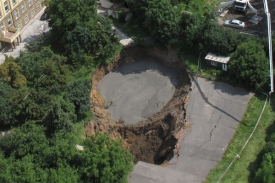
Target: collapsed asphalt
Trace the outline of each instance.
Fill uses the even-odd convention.
[[[125,124],[133,124],[144,120],[150,117],[157,112],[159,112],[167,102],[169,102],[173,95],[176,87],[180,79],[180,74],[173,69],[162,65],[155,59],[148,58],[137,62],[123,65],[117,69],[109,73],[98,83],[97,87],[99,92],[105,101],[106,108],[108,108],[111,114],[111,118],[117,122],[121,117]]]

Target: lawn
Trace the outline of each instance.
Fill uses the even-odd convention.
[[[275,126],[273,125],[275,112],[272,110],[272,106],[267,105],[260,122],[253,136],[243,152],[240,156],[240,159],[237,159],[229,171],[228,171],[220,182],[225,183],[239,182],[243,183],[247,183],[252,181],[255,175],[255,173],[260,165],[262,155],[262,151],[265,145],[266,141],[266,137],[270,135],[274,129],[271,129]],[[217,167],[211,170],[207,178],[207,183],[217,182],[220,177],[229,165],[230,163],[239,152],[244,144],[248,138],[254,127],[260,114],[265,101],[265,96],[262,94],[256,94],[250,101],[246,112],[244,116],[242,121],[239,126],[221,161],[218,163]]]

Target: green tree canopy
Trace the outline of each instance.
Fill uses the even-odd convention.
[[[84,65],[88,66],[92,65],[96,58],[100,58],[104,61],[111,56],[117,48],[118,44],[118,39],[115,37],[111,28],[111,24],[109,20],[99,17],[96,12],[96,0],[87,1],[81,0],[77,1],[73,0],[66,0],[62,1],[56,0],[51,0],[49,3],[48,11],[50,15],[49,25],[52,29],[51,28],[51,32],[54,37],[54,44],[60,45],[60,49],[69,59],[69,63],[77,68]]]
[[[84,183],[88,182],[101,183],[111,182],[126,183],[128,173],[132,170],[133,164],[133,157],[129,152],[121,148],[121,143],[118,141],[113,141],[107,136],[99,134],[90,139],[77,139],[73,133],[57,133],[50,139],[46,137],[45,132],[46,129],[43,126],[32,123],[26,123],[20,127],[13,129],[10,135],[4,137],[0,137],[0,182],[24,182],[28,183],[45,182],[49,183],[54,182],[61,182]],[[84,151],[80,151],[76,149],[76,144],[82,144],[84,147]]]
[[[180,13],[177,8],[173,8],[171,4],[168,0],[128,0],[128,1],[133,8],[135,12],[136,16],[138,16],[141,21],[146,29],[150,32],[151,36],[155,38],[157,40],[163,45],[172,44],[176,43],[178,41],[181,30],[180,25],[179,27],[180,17]]]
[[[9,83],[12,87],[16,88],[21,87],[26,85],[26,79],[24,75],[22,74],[21,73],[21,67],[14,62],[14,58],[6,55],[5,57],[5,61],[4,63],[0,65],[0,80],[3,80]]]
[[[64,33],[68,31],[72,31],[76,26],[86,24],[92,23],[90,21],[97,17],[96,10],[96,5],[97,1],[95,0],[85,1],[87,0],[61,0],[63,1],[55,0],[50,0],[48,6],[48,12],[50,16],[49,23],[49,27],[53,28],[51,29],[52,32],[55,36],[58,39],[62,37]]]
[[[74,111],[76,115],[77,115],[79,120],[85,118],[88,111],[91,111],[91,104],[89,95],[91,87],[90,82],[88,81],[76,81],[72,83],[67,87],[67,88],[65,96],[68,100],[74,104]]]
[[[16,60],[22,68],[23,73],[26,77],[28,81],[28,86],[35,88],[38,92],[41,88],[52,94],[56,94],[61,92],[66,86],[68,81],[68,71],[69,73],[68,65],[66,65],[66,61],[67,61],[66,57],[61,56],[56,54],[48,47],[43,47],[40,51],[34,52],[23,52]]]
[[[228,70],[231,77],[248,87],[257,88],[262,86],[267,83],[268,77],[268,63],[269,63],[262,45],[259,43],[255,41],[251,41],[240,44],[237,48],[236,51],[232,54],[230,59],[229,66]]]
[[[5,126],[5,125],[13,123],[14,118],[12,110],[13,110],[11,105],[10,104],[10,98],[14,92],[14,90],[7,82],[1,81],[0,82],[0,110],[1,108],[0,117],[0,126]]]
[[[66,101],[60,96],[61,97],[56,97],[52,99],[50,104],[49,105],[48,109],[49,109],[44,118],[43,121],[47,128],[48,134],[53,134],[59,131],[63,130],[66,132],[72,131],[73,127],[73,123],[76,122],[76,116],[74,108],[74,105],[68,101]]]

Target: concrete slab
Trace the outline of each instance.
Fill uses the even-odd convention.
[[[233,136],[246,110],[249,101],[253,94],[241,88],[231,86],[225,83],[209,81],[202,78],[194,78],[193,76],[192,90],[187,108],[186,118],[190,120],[192,127],[191,132],[184,138],[179,152],[179,156],[172,159],[169,166],[165,167],[166,171],[162,171],[154,165],[147,164],[150,168],[145,169],[139,171],[138,175],[150,178],[158,175],[158,182],[168,182],[165,176],[170,176],[171,172],[181,172],[181,175],[176,173],[173,174],[174,178],[173,183],[188,183],[203,182],[211,169],[215,167],[222,157],[227,148],[229,143]],[[132,177],[129,181],[131,183],[138,183],[138,181],[133,178],[135,176],[136,166],[140,166],[138,163],[133,170]]]
[[[165,67],[155,60],[149,58],[133,63],[124,65],[109,73],[98,83],[97,87],[99,92],[106,102],[106,104],[111,114],[111,118],[116,121],[122,118],[125,124],[133,124],[144,120],[161,110],[166,103],[171,99],[175,91],[175,87],[180,79],[180,74],[171,68]]]
[[[142,183],[142,182],[147,183],[174,183],[181,182],[186,179],[191,182],[194,183],[200,182],[194,175],[186,173],[183,173],[179,171],[175,171],[167,168],[151,164],[146,163],[139,161],[134,168],[133,172],[130,174],[129,178],[129,182],[133,182]]]
[[[248,21],[255,24],[257,24],[264,18],[256,15],[255,15]]]

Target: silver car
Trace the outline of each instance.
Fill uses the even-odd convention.
[[[237,28],[241,29],[245,27],[245,23],[239,20],[233,19],[235,20],[227,20],[224,22],[224,26],[233,27],[233,28]]]

